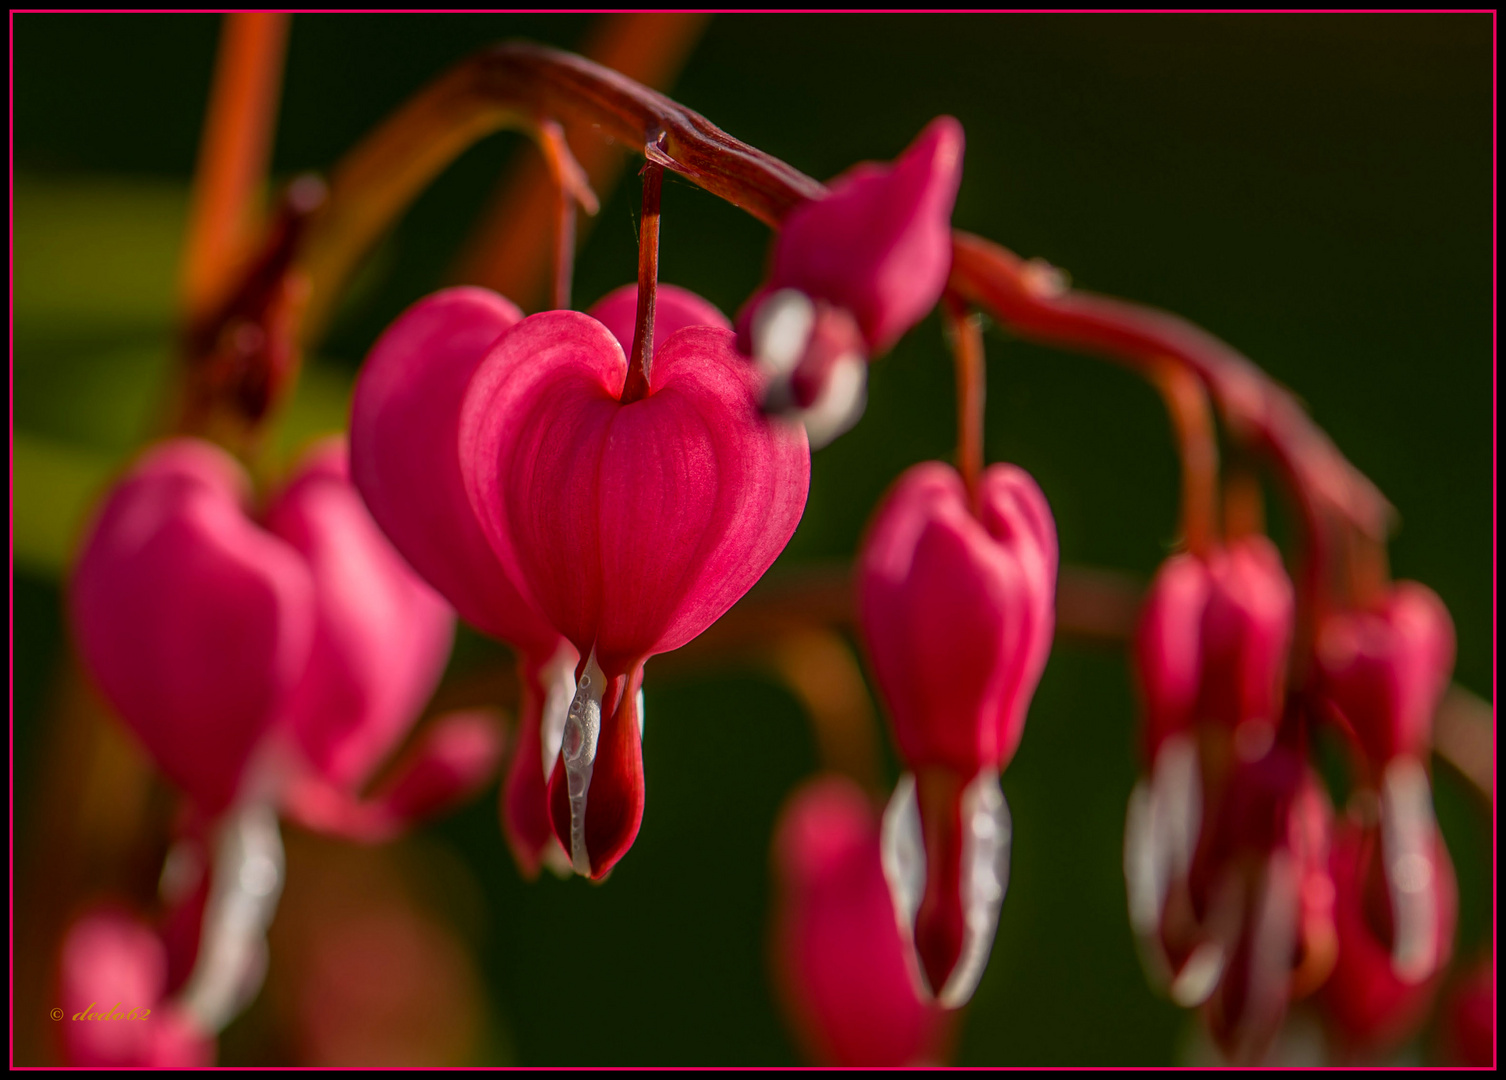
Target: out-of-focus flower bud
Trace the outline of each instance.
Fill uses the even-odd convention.
[[[138,461],[110,495],[85,540],[69,593],[73,627],[84,665],[125,722],[135,731],[163,772],[210,815],[221,812],[238,794],[249,757],[266,732],[283,716],[307,669],[317,617],[315,588],[307,562],[289,544],[258,526],[250,517],[248,478],[231,456],[205,442],[183,438],[157,445]]]
[[[885,865],[898,909],[913,932],[921,985],[949,1007],[969,998],[985,966],[1006,881],[1010,824],[997,776],[1017,749],[1028,704],[1044,667],[1052,638],[1057,551],[1054,523],[1043,495],[1029,476],[1015,466],[993,465],[982,476],[974,508],[958,473],[941,463],[925,463],[908,470],[881,504],[860,553],[857,575],[859,625],[904,759],[914,774],[904,777],[885,816]]]
[[[1294,593],[1276,547],[1264,536],[1250,536],[1201,558],[1190,554],[1174,556],[1164,564],[1150,588],[1135,637],[1136,666],[1144,702],[1144,733],[1148,760],[1153,761],[1160,745],[1170,736],[1209,721],[1226,726],[1249,755],[1258,756],[1270,745],[1283,711],[1284,680],[1294,612]]]
[[[1351,733],[1372,765],[1378,768],[1399,755],[1424,757],[1431,747],[1432,719],[1452,673],[1455,646],[1452,621],[1437,594],[1419,583],[1397,582],[1377,610],[1350,612],[1329,618],[1322,627],[1317,653],[1322,675],[1322,690],[1332,712]]]
[[[951,1033],[950,1014],[917,998],[904,935],[897,923],[881,864],[879,817],[860,788],[845,778],[828,776],[807,783],[789,799],[776,827],[772,851],[779,888],[773,935],[773,958],[782,1005],[808,1057],[819,1064],[843,1066],[894,1066],[941,1062]]]
[[[769,379],[764,406],[772,411],[793,411],[807,423],[813,445],[822,445],[856,423],[865,402],[866,360],[885,352],[939,300],[951,265],[950,219],[961,177],[963,133],[957,120],[944,115],[931,122],[892,165],[862,163],[833,180],[827,197],[801,205],[787,216],[772,246],[769,278],[739,316],[740,349],[760,363]]]
[[[58,1025],[65,1057],[69,1065],[103,1068],[136,1067],[203,1067],[213,1063],[215,1047],[213,1038],[202,1033],[181,1010],[163,1000],[168,975],[166,951],[158,936],[136,919],[118,910],[100,909],[81,918],[67,932],[62,949],[59,986],[62,1018]]]

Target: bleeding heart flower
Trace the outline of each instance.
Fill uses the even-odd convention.
[[[580,654],[577,692],[564,725],[563,750],[549,784],[552,823],[576,870],[599,878],[621,857],[637,832],[643,809],[640,688],[644,660],[693,639],[747,591],[783,548],[803,512],[810,474],[804,433],[758,415],[755,376],[737,356],[728,330],[690,326],[666,338],[653,357],[648,394],[639,401],[622,402],[628,362],[612,331],[586,314],[556,310],[524,319],[498,341],[475,373],[461,409],[460,459],[471,505],[507,574]]]
[[[1433,716],[1449,681],[1454,659],[1454,631],[1447,609],[1433,591],[1415,582],[1397,582],[1375,611],[1356,611],[1329,618],[1322,627],[1317,654],[1322,676],[1322,691],[1334,716],[1349,730],[1373,766],[1378,768],[1399,755],[1425,756],[1430,748]]]
[[[113,490],[86,538],[70,590],[72,621],[82,659],[99,686],[166,775],[211,815],[221,812],[238,793],[250,752],[285,711],[306,670],[316,623],[315,588],[308,565],[290,545],[258,526],[249,515],[249,482],[230,455],[200,440],[177,438],[151,449]]]
[[[497,737],[466,716],[439,722],[426,734],[419,757],[372,802],[359,801],[358,792],[415,721],[447,662],[454,619],[448,608],[394,553],[346,478],[344,445],[330,440],[311,451],[259,521],[251,515],[246,475],[226,453],[198,440],[177,439],[150,451],[113,491],[85,543],[70,595],[81,654],[106,695],[166,772],[213,819],[244,791],[250,758],[273,732],[293,753],[269,758],[256,798],[283,798],[290,813],[311,826],[373,839],[408,825],[414,814],[468,794],[495,767]],[[415,800],[414,783],[427,792]]]
[[[901,754],[914,774],[903,779],[885,816],[886,867],[897,906],[912,929],[924,986],[946,1006],[968,999],[986,963],[1007,875],[1009,820],[997,776],[1018,748],[1028,704],[1047,660],[1052,634],[1057,551],[1054,523],[1042,493],[1025,472],[1002,464],[986,469],[973,504],[958,473],[941,463],[924,463],[907,470],[880,506],[860,553],[857,577],[859,622],[880,691],[889,709]]]
[[[451,601],[469,623],[518,649],[522,702],[519,733],[501,800],[503,831],[524,875],[530,877],[558,851],[547,806],[546,784],[558,756],[580,656],[539,610],[497,556],[466,493],[459,451],[460,408],[471,380],[496,341],[522,317],[509,301],[485,290],[467,287],[442,291],[415,304],[382,335],[366,361],[356,389],[352,415],[352,469],[356,484],[378,522],[415,569]],[[656,296],[656,327],[660,340],[687,326],[728,327],[726,317],[699,296],[671,285],[659,285]],[[608,293],[590,311],[627,349],[632,341],[637,301],[636,284]]]
[[[773,958],[783,1006],[809,1057],[820,1064],[843,1066],[892,1066],[941,1063],[951,1032],[950,1014],[917,998],[904,934],[897,925],[881,861],[878,816],[862,791],[850,780],[830,775],[807,783],[789,799],[774,832],[773,855],[779,889],[773,934]]]
[[[134,917],[108,907],[91,912],[74,923],[65,936],[60,963],[58,995],[64,1020],[58,1025],[66,1061],[69,1065],[102,1068],[141,1067],[205,1067],[214,1063],[215,1039],[201,1032],[183,1012],[164,1000],[168,968],[165,948],[157,935]]]
[[[958,121],[945,115],[932,121],[892,165],[861,163],[832,181],[827,197],[801,205],[788,215],[773,243],[769,277],[738,318],[742,351],[758,360],[771,380],[764,404],[772,411],[796,410],[808,425],[813,445],[821,445],[850,428],[861,414],[865,397],[866,359],[884,352],[939,301],[951,264],[950,218],[961,178],[963,132]]]

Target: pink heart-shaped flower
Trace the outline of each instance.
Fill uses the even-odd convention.
[[[211,815],[225,808],[237,794],[248,757],[269,727],[281,716],[308,663],[316,618],[315,587],[307,565],[287,543],[256,526],[248,515],[249,482],[238,464],[227,453],[199,440],[178,439],[157,446],[142,458],[110,495],[85,542],[70,591],[73,627],[84,664],[122,718],[137,734],[165,774]]]

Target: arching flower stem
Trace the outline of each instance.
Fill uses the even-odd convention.
[[[1181,463],[1181,517],[1183,537],[1189,551],[1197,555],[1206,555],[1216,535],[1218,476],[1219,467],[1217,444],[1208,396],[1201,383],[1185,366],[1164,360],[1151,368],[1151,379],[1165,401],[1175,434]]]

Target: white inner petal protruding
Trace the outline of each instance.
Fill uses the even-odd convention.
[[[1160,937],[1161,917],[1172,887],[1186,882],[1201,825],[1201,785],[1195,741],[1187,735],[1169,737],[1157,751],[1151,778],[1140,782],[1132,793],[1126,817],[1124,866],[1131,923],[1136,932],[1144,964],[1157,981],[1167,985],[1168,993],[1181,1004],[1198,1004],[1208,996],[1221,973],[1226,951],[1216,941],[1201,944],[1174,977]]]
[[[905,773],[900,778],[883,814],[881,829],[881,860],[896,919],[904,942],[908,969],[922,1001],[933,996],[928,980],[916,956],[913,942],[915,921],[923,896],[926,877],[926,861],[914,774]]]
[[[266,965],[266,931],[275,911],[283,883],[284,855],[275,810],[266,802],[253,802],[237,810],[222,825],[215,848],[210,893],[206,903],[199,954],[195,966],[178,998],[182,1007],[205,1033],[219,1033],[258,990]]]
[[[636,705],[640,737],[640,741],[643,737],[645,726],[645,712],[643,691],[641,685],[637,692],[635,701]]]
[[[980,772],[963,791],[961,802],[962,843],[960,892],[964,918],[964,934],[960,958],[936,998],[943,1007],[956,1008],[966,1002],[976,989],[990,954],[998,922],[998,915],[1007,886],[1013,824],[995,771]]]
[[[1431,976],[1437,965],[1436,891],[1433,880],[1433,846],[1436,827],[1428,777],[1420,762],[1409,755],[1389,762],[1382,777],[1380,804],[1381,842],[1395,929],[1391,959],[1394,973],[1403,983],[1416,984]]]
[[[754,357],[771,377],[787,377],[793,372],[806,350],[815,322],[815,305],[808,296],[796,289],[788,288],[774,292],[766,298],[754,314],[750,327]]]
[[[543,772],[547,783],[560,753],[567,715],[576,692],[574,650],[563,644],[543,672],[542,680],[546,688],[541,717],[541,747]]]
[[[848,353],[837,359],[830,370],[825,388],[812,406],[801,414],[812,449],[819,449],[850,429],[860,420],[866,406],[866,381],[868,365],[862,357],[854,353]]]
[[[1201,1005],[1211,995],[1223,973],[1226,957],[1224,946],[1216,941],[1206,940],[1198,944],[1169,985],[1167,993],[1176,1004],[1185,1008],[1191,1008]]]
[[[570,852],[572,865],[576,872],[590,877],[591,869],[585,838],[585,820],[588,792],[593,772],[601,724],[601,703],[606,684],[606,679],[592,651],[566,715],[561,748],[571,815],[571,835]]]

